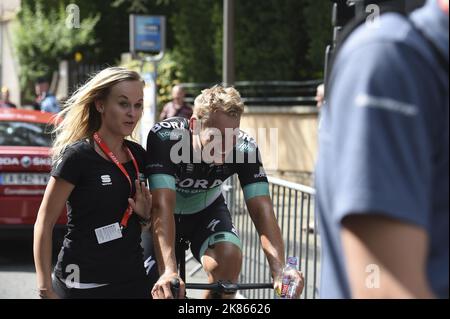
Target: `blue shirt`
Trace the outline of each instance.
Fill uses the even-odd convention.
[[[344,45],[336,60],[330,82],[328,103],[322,110],[319,144],[319,157],[316,169],[316,205],[322,242],[321,298],[351,298],[340,236],[342,220],[349,215],[377,213],[423,228],[429,236],[429,252],[427,260],[427,278],[431,288],[440,297],[449,298],[449,123],[448,72],[443,69],[430,45],[404,17],[390,13],[382,16],[379,28],[371,29],[365,25],[356,30]],[[411,20],[437,46],[448,62],[448,16],[439,9],[435,1],[428,1],[427,5],[412,14]]]
[[[57,113],[60,111],[60,107],[58,102],[55,96],[48,94],[41,102],[41,110],[42,112]]]

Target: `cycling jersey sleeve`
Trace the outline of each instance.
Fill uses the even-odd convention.
[[[163,129],[159,126],[155,126],[149,133],[147,141],[147,158],[146,175],[149,176],[149,186],[151,190],[158,189],[167,189],[176,190],[175,186],[176,174],[176,166],[172,161],[170,156],[172,147],[175,144],[170,139],[171,130]]]
[[[244,153],[244,163],[241,164],[237,163],[237,170],[240,183],[244,193],[244,197],[246,201],[247,201],[255,197],[264,196],[269,196],[269,186],[265,171],[261,159],[259,149],[255,143],[248,143],[246,149]]]

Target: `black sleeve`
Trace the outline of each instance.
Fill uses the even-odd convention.
[[[51,172],[51,176],[60,178],[74,185],[78,184],[82,171],[82,162],[80,158],[79,150],[74,146],[68,146],[60,157],[53,165]]]
[[[257,183],[268,183],[267,177],[262,163],[259,148],[254,143],[254,148],[244,154],[244,158],[245,160],[243,164],[237,164],[237,170],[239,179],[242,187],[252,184]]]
[[[265,171],[260,157],[260,153],[259,149],[255,143],[250,142],[247,146],[248,146],[247,150],[244,154],[245,162],[242,164],[237,164],[237,171],[240,182],[244,195],[245,200],[247,201],[253,198],[261,196],[270,196],[269,186]]]

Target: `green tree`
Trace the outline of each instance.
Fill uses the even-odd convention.
[[[221,63],[221,57],[216,57],[215,47],[217,47],[217,29],[221,28],[220,22],[210,18],[218,15],[221,10],[220,2],[216,1],[212,2],[207,0],[185,0],[177,2],[177,10],[169,20],[173,28],[175,42],[173,50],[173,58],[180,64],[182,81],[197,82],[216,82],[222,77],[217,73],[218,67]]]
[[[50,76],[54,71],[58,70],[58,65],[59,61],[71,55],[78,49],[82,47],[94,44],[93,34],[93,30],[100,17],[98,16],[86,18],[81,21],[80,28],[70,28],[66,26],[66,22],[67,14],[64,6],[60,3],[56,8],[48,10],[44,10],[42,3],[38,1],[32,7],[24,1],[15,29],[15,48],[21,68],[20,75],[20,81],[25,100],[31,100],[33,95],[32,90],[32,83],[37,77],[46,76]]]
[[[236,53],[236,79],[241,80],[294,80],[300,78],[302,64],[304,67],[304,57],[307,46],[303,22],[301,18],[303,11],[303,2],[296,0],[248,0],[244,1],[236,1],[236,33],[235,37],[236,43],[235,47]]]
[[[323,75],[326,45],[331,44],[332,37],[331,16],[331,11],[332,5],[330,1],[326,0],[307,0],[307,2],[304,13],[307,33],[309,41],[308,51],[306,57],[311,69],[310,76],[313,77],[322,77]]]

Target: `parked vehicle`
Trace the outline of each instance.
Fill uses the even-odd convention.
[[[51,134],[53,127],[53,114],[21,109],[2,109],[0,111],[0,239],[9,239],[26,236],[32,236],[33,227],[42,198],[50,176],[51,164],[50,150],[52,141]],[[66,214],[62,213],[55,228],[55,246],[61,244],[62,236],[65,232]]]

